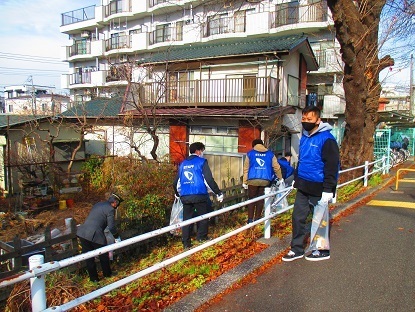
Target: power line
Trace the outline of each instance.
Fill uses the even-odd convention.
[[[45,59],[61,60],[59,58],[47,57],[41,56],[29,55],[13,53],[0,52],[0,55],[13,56],[18,56],[34,58]]]
[[[55,72],[59,70],[45,69],[37,69],[23,68],[7,67],[0,67],[0,69],[13,70],[22,70],[20,69],[27,71],[48,71]]]

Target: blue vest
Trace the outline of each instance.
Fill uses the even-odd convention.
[[[181,164],[179,168],[180,188],[180,196],[193,195],[197,195],[208,194],[206,185],[205,185],[203,173],[203,166],[206,161],[206,159],[199,157],[195,157],[190,160],[184,160]]]
[[[247,153],[247,156],[249,159],[248,180],[257,179],[272,181],[274,175],[274,171],[272,165],[272,160],[274,155],[271,151],[261,152],[254,150],[252,150]]]
[[[322,160],[322,148],[327,139],[331,139],[336,140],[333,136],[330,131],[323,131],[315,134],[310,137],[303,135],[300,141],[300,148],[299,153],[300,157],[298,165],[298,176],[302,179],[313,182],[323,182],[324,178],[324,164]]]
[[[283,174],[283,179],[287,179],[289,177],[294,173],[294,169],[286,159],[285,158],[283,159],[278,159],[278,162],[281,168],[282,176]]]

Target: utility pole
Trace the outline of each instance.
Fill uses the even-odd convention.
[[[31,82],[31,89],[32,107],[32,111],[35,116],[37,115],[36,100],[36,95],[34,86],[33,81],[33,77],[31,76],[29,76],[27,80],[29,82]]]

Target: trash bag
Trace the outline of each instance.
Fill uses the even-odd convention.
[[[286,208],[288,205],[287,196],[289,192],[281,192],[283,193],[278,193],[275,197],[273,202],[271,205],[271,212],[273,213],[278,211],[278,210]],[[278,191],[282,191],[282,190],[286,189],[285,183],[282,181],[278,186]],[[273,187],[276,188],[276,186]]]
[[[171,214],[170,219],[170,225],[173,225],[179,223],[183,221],[183,205],[180,199],[181,198],[175,198],[174,202],[172,206]],[[169,232],[174,235],[181,235],[181,229],[179,228],[172,230]]]
[[[330,250],[329,237],[329,214],[328,203],[326,203],[319,201],[315,207],[314,206],[314,211],[312,221],[310,235],[310,243],[308,247],[305,251],[306,253],[311,251],[318,250]]]

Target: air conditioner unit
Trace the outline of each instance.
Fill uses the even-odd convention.
[[[81,37],[84,38],[89,38],[90,36],[90,32],[88,31],[82,31],[81,33]]]

